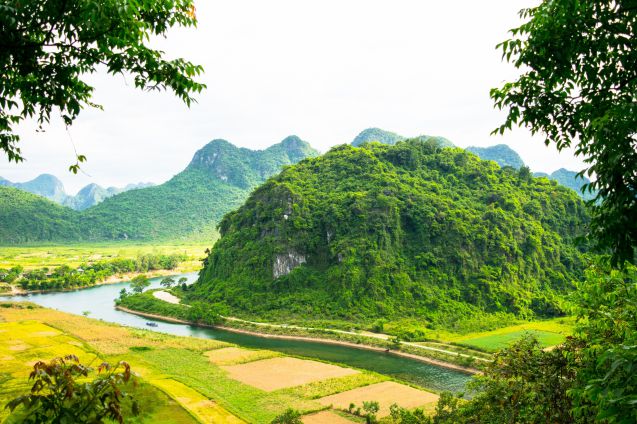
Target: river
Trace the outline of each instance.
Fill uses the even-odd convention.
[[[114,309],[114,302],[122,288],[129,288],[128,281],[114,284],[102,285],[74,291],[41,293],[24,296],[3,296],[4,299],[31,301],[42,306],[74,314],[81,314],[85,311],[90,311],[89,317],[128,326],[152,330],[175,335],[215,339],[251,348],[268,349],[305,357],[326,360],[380,373],[424,387],[440,391],[463,392],[470,376],[464,373],[389,354],[348,347],[304,341],[267,338],[181,324],[176,324],[153,320]],[[176,276],[188,278],[188,282],[192,282],[198,277],[195,272]],[[161,278],[151,279],[151,288],[158,288]],[[145,324],[152,320],[159,325],[153,328]]]

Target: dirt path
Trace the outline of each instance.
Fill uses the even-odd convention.
[[[401,342],[401,344],[412,347],[424,350],[431,351],[464,358],[470,358],[477,361],[485,362],[491,362],[491,360],[444,349],[420,345],[416,343],[406,342]],[[318,330],[311,327],[305,327],[283,324],[276,324],[248,321],[233,317],[222,317],[226,320],[245,323],[260,326],[306,330]],[[336,333],[359,336],[371,337],[387,341],[392,337],[384,333],[361,332],[356,332],[334,329],[329,329],[329,331]]]
[[[153,296],[158,299],[172,304],[180,304],[180,299],[177,297],[168,292],[164,291],[153,291]]]
[[[215,328],[226,331],[266,338],[305,341],[325,344],[345,346],[358,349],[376,351],[406,358],[429,364],[470,374],[481,374],[479,370],[450,363],[418,355],[361,344],[337,340],[299,336],[281,335],[277,335],[222,326],[213,326],[202,324],[197,324],[184,320],[132,310],[121,306],[115,306],[116,309],[129,313],[166,322],[194,325],[210,328]]]

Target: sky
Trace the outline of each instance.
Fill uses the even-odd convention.
[[[189,108],[169,92],[144,92],[134,88],[132,77],[106,75],[102,69],[86,78],[95,87],[94,100],[105,110],[85,109],[69,129],[57,118],[40,133],[31,121],[20,126],[21,146],[26,161],[17,165],[0,158],[0,176],[15,182],[26,181],[46,172],[61,178],[69,194],[88,184],[93,182],[106,187],[138,182],[162,183],[185,168],[196,151],[214,138],[222,138],[244,148],[263,149],[294,133],[323,153],[333,146],[350,142],[364,128],[377,127],[407,136],[424,134],[445,136],[458,146],[487,146],[504,143],[514,148],[533,171],[551,172],[562,167],[580,171],[584,164],[570,152],[544,146],[542,136],[531,136],[526,129],[517,129],[502,136],[489,135],[504,119],[504,112],[494,109],[488,90],[516,77],[518,71],[503,61],[495,45],[508,37],[508,30],[520,24],[517,11],[534,5],[538,0],[506,0],[437,2],[418,0],[329,0],[315,1],[283,0],[197,0],[198,28],[172,29],[166,39],[153,40],[153,45],[164,50],[168,58],[182,57],[204,66],[205,74],[199,79],[209,87],[197,97],[198,102]],[[89,159],[78,176],[67,171],[74,162],[74,149]]]

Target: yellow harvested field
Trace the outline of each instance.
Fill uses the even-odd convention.
[[[353,422],[333,412],[329,411],[322,411],[314,414],[308,415],[302,417],[302,422],[305,424],[351,424]]]
[[[227,343],[209,339],[202,339],[194,338],[182,339],[172,336],[150,331],[123,327],[97,320],[69,314],[49,309],[39,309],[35,310],[27,309],[7,308],[9,309],[0,309],[0,322],[5,321],[13,322],[36,319],[46,322],[55,328],[45,326],[47,330],[35,331],[33,333],[49,333],[62,334],[60,330],[78,338],[89,344],[103,354],[110,355],[127,354],[131,347],[147,346],[160,348],[175,347],[186,347],[201,351],[207,351],[227,346]],[[52,336],[41,336],[40,339],[46,339]]]
[[[355,374],[359,372],[351,369],[309,360],[287,357],[279,357],[261,360],[239,365],[220,367],[229,373],[229,377],[265,391],[270,391],[302,385],[316,381]]]
[[[390,411],[390,406],[395,403],[404,408],[408,409],[425,406],[438,401],[439,396],[435,394],[420,390],[401,384],[393,382],[383,382],[380,383],[358,388],[322,398],[318,400],[323,405],[345,410],[349,407],[350,403],[360,406],[366,401],[378,401],[380,406],[379,417],[389,416]]]
[[[217,365],[236,365],[281,356],[281,353],[264,350],[254,350],[235,347],[228,347],[205,352],[205,354],[211,362]]]
[[[201,423],[216,423],[243,424],[244,422],[198,392],[175,380],[171,379],[156,379],[149,382],[157,387],[169,396],[174,399],[183,407],[196,417]]]

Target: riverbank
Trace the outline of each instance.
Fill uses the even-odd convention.
[[[481,373],[478,369],[448,362],[407,352],[404,352],[386,347],[373,346],[373,345],[343,340],[286,334],[274,334],[265,332],[233,327],[225,325],[210,325],[200,324],[181,319],[150,313],[138,311],[117,305],[115,308],[121,311],[144,317],[167,322],[197,326],[208,328],[213,328],[236,333],[249,335],[266,338],[304,341],[332,345],[337,345],[372,351],[385,353],[422,362],[425,363],[473,375]],[[260,328],[265,328],[268,324],[260,324]],[[230,320],[233,322],[240,322],[240,320]]]
[[[25,290],[14,284],[10,284],[11,291],[0,293],[0,298],[3,296],[26,296],[32,294],[63,292],[67,292],[81,290],[103,285],[107,285],[116,284],[129,281],[139,275],[146,275],[149,279],[154,278],[179,275],[189,271],[184,270],[179,267],[171,270],[156,270],[145,272],[134,272],[115,275],[109,277],[102,281],[86,286],[69,288],[57,289],[29,290]]]

